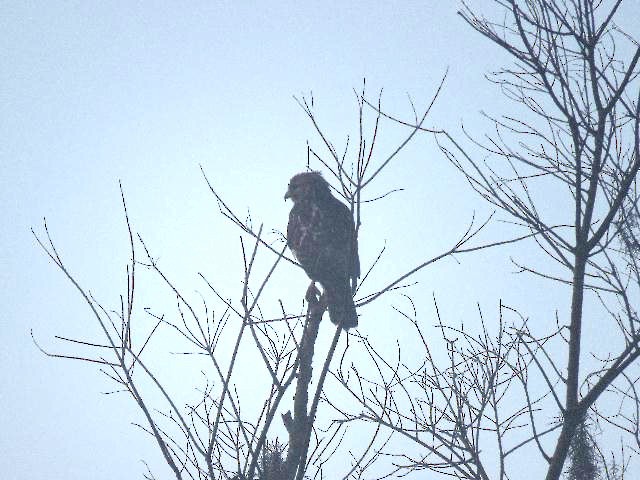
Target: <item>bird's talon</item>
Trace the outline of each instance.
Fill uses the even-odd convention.
[[[320,292],[313,281],[309,286],[307,290],[305,295],[305,299],[310,303],[318,303],[320,298]]]

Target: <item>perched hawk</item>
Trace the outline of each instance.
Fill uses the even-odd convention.
[[[360,276],[360,269],[357,242],[353,217],[348,207],[335,198],[330,191],[329,185],[318,172],[306,172],[295,175],[290,181],[284,199],[291,198],[294,204],[290,212],[287,233],[287,244],[300,264],[312,281],[311,289],[317,280],[323,288],[331,322],[345,329],[357,326],[358,320],[352,295],[351,280]]]

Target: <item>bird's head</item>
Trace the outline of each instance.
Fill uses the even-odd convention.
[[[300,173],[292,177],[289,183],[287,191],[284,197],[285,200],[291,198],[294,203],[299,201],[310,200],[324,196],[330,193],[329,185],[319,172],[313,171]]]

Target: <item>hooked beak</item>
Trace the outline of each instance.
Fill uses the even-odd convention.
[[[289,190],[288,189],[284,196],[284,200],[286,201],[287,199],[291,198],[291,195]]]

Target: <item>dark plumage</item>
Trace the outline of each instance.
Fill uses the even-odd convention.
[[[291,198],[294,204],[290,212],[287,233],[287,244],[302,267],[313,282],[319,282],[323,288],[330,318],[333,323],[347,329],[357,326],[358,320],[352,295],[351,280],[360,276],[360,269],[356,234],[353,218],[349,208],[339,201],[331,194],[329,185],[318,172],[306,172],[295,175],[290,181],[285,199]]]

